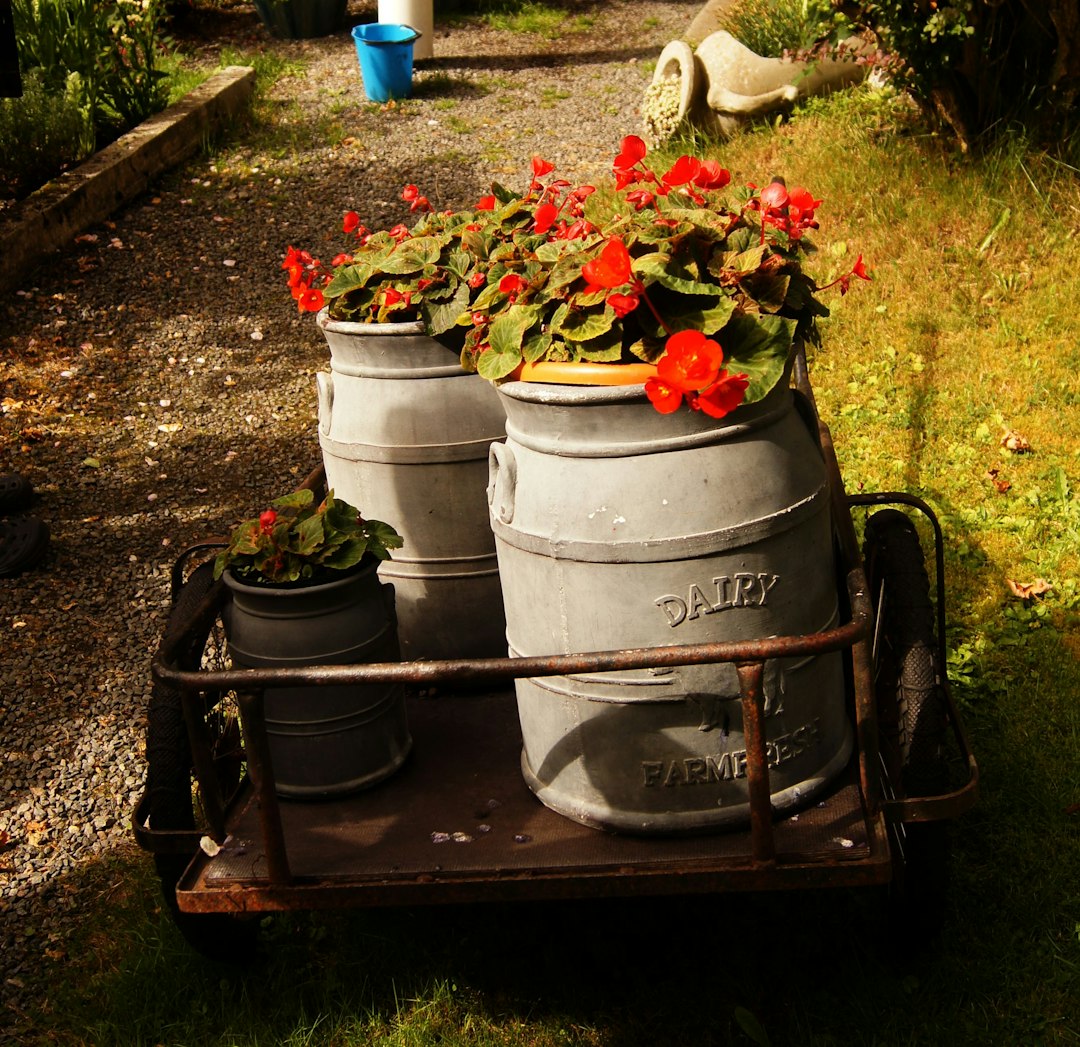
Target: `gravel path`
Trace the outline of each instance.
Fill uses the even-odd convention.
[[[34,274],[0,309],[0,472],[22,471],[42,496],[34,511],[52,528],[52,547],[43,565],[18,579],[0,580],[0,943],[0,994],[18,1012],[43,953],[63,955],[68,914],[83,902],[65,880],[77,867],[130,842],[128,819],[141,787],[150,659],[167,611],[168,569],[177,550],[205,535],[219,534],[295,483],[318,462],[314,372],[327,366],[327,353],[310,317],[296,317],[278,266],[287,243],[335,253],[334,231],[344,209],[355,208],[370,227],[408,219],[399,188],[413,181],[440,207],[472,203],[496,179],[522,187],[532,154],[541,153],[569,180],[587,180],[607,171],[622,134],[641,131],[638,107],[660,47],[683,33],[699,6],[686,0],[611,0],[595,5],[570,1],[577,30],[552,40],[469,25],[436,28],[435,57],[416,70],[414,99],[386,108],[365,102],[352,43],[345,35],[311,42],[270,41],[247,4],[205,11],[181,37],[190,49],[211,57],[221,45],[280,54],[292,69],[259,105],[257,119],[206,157],[195,160]]]

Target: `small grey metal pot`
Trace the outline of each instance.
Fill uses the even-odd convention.
[[[233,596],[226,621],[229,653],[236,667],[281,669],[314,665],[400,661],[392,587],[379,582],[376,571],[379,562],[372,556],[332,581],[307,585],[259,585],[242,582],[227,570],[223,577]],[[286,798],[304,799],[336,797],[363,789],[388,777],[403,764],[412,746],[402,684],[375,684],[268,688],[265,694],[265,716],[277,792]]]

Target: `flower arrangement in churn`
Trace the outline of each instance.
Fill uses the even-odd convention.
[[[437,213],[413,185],[403,194],[422,215],[411,231],[402,225],[384,233],[369,233],[351,213],[345,226],[360,237],[355,252],[335,258],[330,268],[291,247],[285,261],[293,294],[302,310],[327,308],[332,319],[378,321],[421,318],[432,335],[463,334],[461,365],[495,382],[522,374],[524,366],[539,362],[647,363],[655,366],[644,389],[658,411],[672,413],[685,404],[719,419],[741,404],[759,401],[786,378],[797,335],[811,336],[815,318],[829,313],[816,294],[834,285],[844,294],[853,278],[870,279],[863,258],[822,286],[803,269],[802,258],[813,249],[805,234],[817,228],[819,201],[804,187],[787,188],[780,180],[732,191],[730,174],[716,162],[683,155],[661,174],[650,168],[643,140],[627,135],[614,161],[611,185],[574,187],[553,175],[553,164],[534,157],[530,184],[523,194],[497,186],[470,211]]]
[[[317,505],[313,492],[305,488],[277,499],[257,517],[243,522],[233,531],[228,546],[219,553],[215,562],[214,577],[218,578],[228,568],[236,578],[246,583],[268,585],[316,583],[328,579],[359,564],[366,555],[383,561],[391,557],[390,550],[402,547],[402,540],[393,527],[380,521],[364,519],[359,510],[330,492]]]

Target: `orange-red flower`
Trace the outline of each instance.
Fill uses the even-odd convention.
[[[620,153],[614,158],[613,167],[618,170],[629,170],[645,157],[647,150],[645,142],[639,137],[635,135],[627,135],[622,140]]]
[[[718,373],[717,381],[697,395],[691,406],[714,418],[724,417],[742,403],[749,384],[748,376],[744,374],[730,375],[725,369]]]
[[[674,187],[686,185],[695,181],[701,170],[701,161],[688,155],[682,155],[661,178],[663,185],[669,189]]]
[[[611,289],[622,287],[633,280],[632,265],[628,249],[621,237],[613,236],[607,242],[598,257],[591,260],[582,267],[582,273],[590,285],[600,288]]]
[[[515,301],[519,294],[527,288],[527,283],[521,276],[515,273],[510,273],[503,276],[499,283],[499,290],[508,296],[511,302]]]
[[[657,411],[663,414],[674,413],[683,403],[683,393],[655,376],[647,380],[645,384],[645,393]]]
[[[297,297],[298,310],[302,312],[320,312],[325,303],[322,291],[307,286]]]
[[[646,382],[646,393],[656,409],[662,413],[674,413],[685,399],[691,408],[716,418],[725,416],[743,401],[749,381],[746,375],[730,375],[722,366],[724,357],[721,346],[698,330],[684,330],[671,336],[657,365],[657,377]]]
[[[534,213],[534,232],[541,234],[547,232],[558,217],[559,210],[553,203],[545,203],[538,206]]]
[[[665,352],[657,364],[658,376],[669,385],[685,393],[695,392],[703,389],[715,382],[723,360],[723,353],[720,345],[697,330],[685,330],[672,335],[667,342]]]
[[[618,317],[622,318],[635,310],[640,303],[640,299],[638,295],[634,294],[630,295],[624,295],[615,293],[608,296],[606,300]]]

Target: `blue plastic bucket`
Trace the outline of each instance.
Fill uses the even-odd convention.
[[[381,23],[369,23],[353,27],[352,34],[358,55],[364,89],[369,101],[385,102],[392,98],[404,98],[410,96],[413,60],[413,42],[422,35],[411,26]]]

